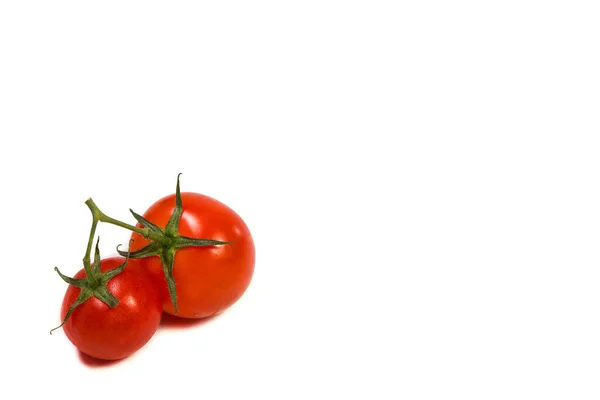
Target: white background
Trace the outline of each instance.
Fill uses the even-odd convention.
[[[2,275],[1,366],[0,399],[18,399],[35,396],[68,398],[337,399],[353,395],[363,399],[599,399],[600,395],[600,271],[600,12],[596,1],[217,1],[213,2],[103,1],[8,1],[0,4],[0,142]],[[80,268],[91,218],[84,202],[90,195],[108,215],[132,222],[128,207],[142,213],[154,200],[173,192],[180,171],[183,190],[208,194],[228,204],[244,218],[253,233],[257,249],[256,274],[244,297],[220,317],[183,329],[163,326],[146,347],[125,361],[97,368],[83,361],[61,330],[50,337],[48,330],[56,325],[65,285],[52,270],[55,265],[72,275]],[[102,254],[109,255],[130,236],[126,231],[101,225]]]

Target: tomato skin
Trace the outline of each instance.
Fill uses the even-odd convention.
[[[255,249],[253,239],[249,230],[242,218],[229,207],[213,198],[198,193],[182,192],[183,211],[179,226],[179,234],[188,237],[234,242],[226,245],[199,247],[188,247],[177,250],[173,268],[173,274],[176,287],[178,310],[176,315],[170,298],[160,258],[156,256],[140,259],[142,265],[152,277],[164,300],[163,309],[167,313],[186,318],[202,318],[214,315],[234,304],[247,289],[253,276],[255,261]],[[175,206],[175,194],[159,199],[143,214],[146,219],[162,228],[167,225]],[[131,251],[135,251],[150,243],[137,233],[132,233]]]
[[[162,311],[162,299],[147,273],[142,269],[138,260],[130,259],[122,272],[111,279],[107,284],[108,289],[120,302],[114,309],[93,296],[75,309],[63,327],[65,333],[69,340],[82,352],[99,359],[108,360],[117,360],[127,357],[145,345],[156,331],[160,323]],[[70,285],[67,290],[61,307],[61,319],[64,319],[68,310],[78,297],[80,289]],[[123,264],[124,257],[112,257],[101,260],[100,267],[102,272],[113,269]],[[73,278],[78,279],[86,276],[85,270],[81,269]]]

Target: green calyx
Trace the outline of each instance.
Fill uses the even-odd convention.
[[[95,248],[94,262],[90,270],[89,265],[89,251],[84,259],[84,265],[86,272],[86,277],[77,279],[66,276],[60,272],[56,266],[54,269],[65,282],[81,290],[79,295],[66,314],[64,319],[60,325],[50,331],[50,334],[64,325],[76,308],[88,300],[92,296],[97,298],[112,308],[116,307],[119,303],[118,299],[108,290],[107,283],[114,277],[121,273],[127,265],[128,257],[123,264],[111,270],[101,273],[100,266],[99,237]]]
[[[129,229],[141,234],[142,236],[151,241],[148,245],[139,250],[129,253],[129,258],[143,258],[153,256],[159,256],[163,267],[163,271],[175,313],[178,311],[176,289],[173,274],[173,267],[177,250],[188,247],[197,247],[223,245],[233,243],[222,241],[187,237],[179,234],[179,225],[183,211],[183,205],[180,191],[179,174],[177,178],[176,193],[176,203],[172,214],[165,228],[161,228],[130,209],[133,216],[143,228]],[[125,255],[126,253],[117,249],[120,255]]]

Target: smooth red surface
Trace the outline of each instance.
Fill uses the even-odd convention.
[[[93,296],[76,308],[63,328],[68,339],[80,350],[87,355],[104,360],[115,360],[124,358],[138,350],[148,342],[159,326],[162,312],[162,301],[158,291],[154,286],[148,274],[142,269],[138,260],[130,259],[123,272],[112,278],[107,285],[108,290],[120,301],[116,308],[111,308]],[[80,293],[80,289],[69,285],[64,298],[61,311],[61,320],[65,315]],[[121,257],[114,257],[101,260],[101,272],[116,268],[123,263],[125,259]],[[82,278],[86,276],[85,270],[81,269],[74,278]]]
[[[189,247],[178,250],[175,256],[173,272],[178,300],[178,317],[191,318],[202,318],[214,315],[235,303],[247,289],[253,276],[255,260],[255,248],[249,229],[239,215],[226,205],[210,197],[196,193],[182,193],[183,212],[179,227],[179,234],[190,237],[235,242],[227,245],[202,247]],[[163,308],[166,313],[175,314],[168,290],[159,256],[155,256],[141,259],[141,265],[149,272],[164,298]],[[161,227],[165,227],[173,211],[175,204],[175,195],[168,195],[155,203],[143,214],[146,219]],[[134,232],[132,239],[131,250],[135,251],[145,246],[149,241]]]

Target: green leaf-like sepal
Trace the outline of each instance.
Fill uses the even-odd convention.
[[[101,279],[104,284],[107,284],[110,279],[111,279],[119,274],[123,271],[127,264],[128,260],[126,259],[124,263],[121,265],[108,271],[107,271],[101,275]]]
[[[77,287],[81,289],[86,288],[88,287],[88,283],[87,278],[84,278],[76,279],[63,275],[59,270],[57,266],[53,269],[58,273],[62,280],[71,285]]]
[[[139,223],[145,228],[147,228],[154,232],[158,233],[162,233],[162,229],[158,226],[149,221],[141,215],[138,214],[131,209],[130,208],[130,212]]]
[[[178,228],[181,217],[183,210],[182,200],[180,190],[180,182],[179,178],[181,174],[178,174],[177,180],[176,191],[176,202],[175,207],[171,216],[165,228],[164,232],[169,236],[173,237],[178,235]]]
[[[192,238],[184,236],[177,236],[174,242],[174,247],[177,249],[188,247],[198,247],[211,246],[220,245],[231,244],[234,242],[227,242],[215,240],[202,239]]]
[[[151,256],[160,255],[161,253],[161,245],[156,242],[152,242],[147,245],[141,249],[130,253],[122,251],[118,249],[117,250],[118,253],[123,256],[129,256],[129,258],[143,258]]]
[[[118,299],[111,293],[109,291],[107,287],[105,286],[100,286],[94,291],[93,295],[100,300],[112,308],[116,307],[119,303]]]
[[[79,295],[76,300],[71,306],[68,311],[64,319],[60,325],[49,331],[51,335],[53,331],[58,329],[62,327],[67,321],[75,309],[86,301],[92,296],[92,292],[90,289],[86,288],[82,289]]]
[[[161,255],[161,260],[163,267],[164,276],[167,283],[169,292],[174,309],[174,313],[176,314],[178,310],[176,291],[174,279],[173,274],[173,267],[175,256],[175,249],[166,249]]]
[[[87,278],[89,279],[92,286],[96,284],[96,277],[100,276],[101,272],[100,267],[100,263],[101,259],[99,249],[99,242],[100,238],[98,236],[96,243],[96,245],[94,255],[94,259],[93,264],[91,270],[91,276]]]

